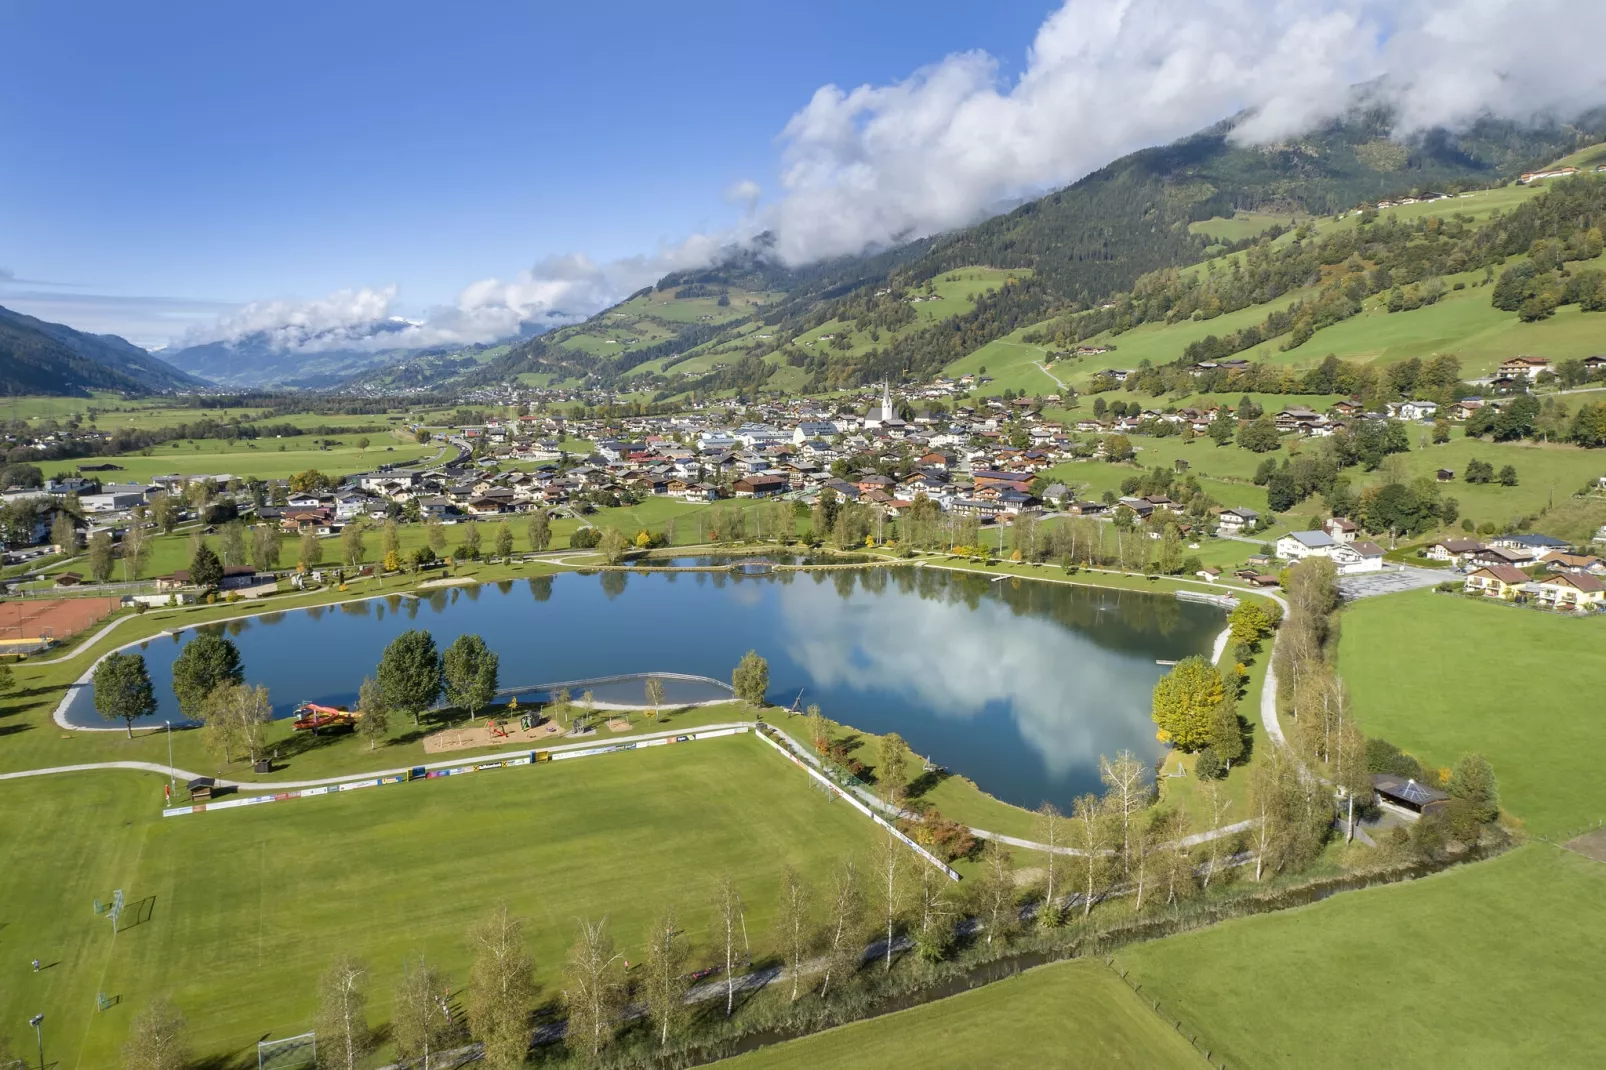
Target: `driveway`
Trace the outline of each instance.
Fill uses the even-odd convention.
[[[1433,586],[1445,581],[1456,579],[1456,574],[1448,570],[1435,570],[1405,566],[1391,567],[1379,572],[1339,575],[1338,586],[1341,595],[1347,600],[1401,592]]]

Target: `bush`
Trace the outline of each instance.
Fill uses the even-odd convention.
[[[1417,759],[1405,753],[1387,740],[1379,738],[1368,738],[1366,742],[1366,756],[1368,772],[1387,774],[1413,779],[1419,782],[1423,781],[1423,771]]]
[[[1225,774],[1225,766],[1215,750],[1212,746],[1207,746],[1199,752],[1195,767],[1196,776],[1202,780],[1212,780],[1219,779]]]
[[[594,549],[601,541],[601,530],[595,527],[579,528],[570,536],[570,548]]]

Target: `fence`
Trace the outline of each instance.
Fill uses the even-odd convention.
[[[851,793],[843,789],[799,757],[794,751],[771,738],[770,732],[781,733],[762,725],[757,732],[758,737],[771,746],[834,795],[843,799],[945,874],[949,879],[957,882],[961,879],[958,873],[875,812]]]
[[[1210,1066],[1226,1070],[1227,1063],[1214,1057],[1210,1049],[1201,1044],[1197,1034],[1186,1028],[1180,1020],[1174,1018],[1163,1009],[1158,999],[1152,1000],[1142,994],[1141,985],[1130,979],[1126,971],[1116,967],[1112,956],[1103,959],[1106,966],[1131,988],[1134,994],[1141,996],[1154,1012],[1180,1035],[1186,1037],[1195,1050],[1201,1055]]]

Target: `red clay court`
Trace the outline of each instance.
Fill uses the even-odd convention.
[[[47,638],[59,641],[85,630],[111,614],[121,606],[119,598],[80,598],[45,600],[16,600],[0,603],[0,647],[31,643]]]

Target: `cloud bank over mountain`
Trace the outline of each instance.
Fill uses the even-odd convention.
[[[651,254],[598,264],[580,252],[547,257],[511,279],[485,278],[465,286],[453,304],[429,309],[419,320],[397,321],[395,287],[348,289],[312,301],[257,301],[185,337],[187,345],[264,334],[285,349],[425,347],[487,342],[584,318],[672,271],[707,265],[722,248],[768,230],[779,258],[794,265],[861,251],[970,224],[1004,203],[1068,184],[1128,152],[1177,139],[1231,115],[1247,113],[1232,135],[1247,143],[1271,143],[1297,134],[1352,107],[1360,83],[1373,100],[1396,109],[1399,137],[1435,126],[1456,127],[1486,115],[1514,119],[1569,115],[1606,102],[1606,68],[1595,55],[1606,30],[1606,4],[1593,0],[1069,0],[1040,26],[1019,76],[1004,79],[998,59],[982,52],[954,53],[892,85],[822,86],[780,131],[780,187],[766,204],[758,181],[742,177],[723,192],[743,216],[728,232],[696,235]]]
[[[1434,126],[1459,126],[1485,115],[1517,119],[1574,112],[1606,101],[1606,68],[1597,61],[1597,43],[1606,31],[1606,5],[1589,0],[1227,0],[1069,0],[1039,28],[1021,76],[1006,84],[994,58],[979,51],[952,55],[893,85],[820,88],[783,130],[782,198],[769,209],[780,255],[797,264],[970,224],[997,202],[1066,184],[1131,151],[1174,140],[1242,110],[1251,113],[1234,132],[1245,143],[1268,143],[1297,134],[1348,109],[1358,83],[1372,83],[1376,99],[1398,110],[1400,137]]]

